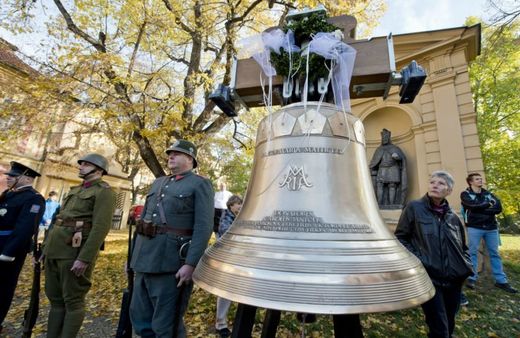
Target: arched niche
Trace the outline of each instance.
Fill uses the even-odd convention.
[[[392,143],[400,148],[405,153],[407,161],[408,186],[407,201],[417,197],[420,192],[418,181],[417,158],[414,136],[412,128],[417,121],[412,121],[413,116],[399,107],[390,107],[382,107],[367,113],[362,116],[362,121],[365,127],[366,139],[367,159],[369,163],[376,149],[381,143],[381,131],[384,127],[392,132]]]

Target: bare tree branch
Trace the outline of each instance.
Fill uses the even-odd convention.
[[[168,10],[174,15],[174,19],[175,23],[181,27],[184,31],[191,35],[192,35],[196,32],[194,30],[190,28],[190,27],[180,20],[179,16],[175,13],[173,8],[169,0],[163,0],[163,2]]]
[[[190,127],[191,127],[193,116],[193,105],[195,101],[196,86],[194,82],[196,74],[200,71],[200,66],[202,50],[202,37],[200,32],[203,31],[203,24],[200,19],[202,14],[201,9],[201,1],[195,1],[193,9],[194,13],[196,30],[192,35],[192,46],[190,56],[190,60],[186,76],[183,81],[184,89],[184,96],[188,99],[185,100],[182,114],[183,120],[187,122]]]
[[[208,127],[201,131],[208,135],[216,133],[222,129],[229,121],[229,117],[228,117],[224,114],[218,116],[218,118],[213,121]]]
[[[60,0],[53,0],[66,22],[68,29],[85,40],[86,41],[99,51],[105,53],[106,49],[103,43],[93,38],[85,32],[80,29],[74,22],[72,18],[68,12],[65,8]]]
[[[193,125],[193,127],[194,131],[198,131],[200,132],[211,116],[213,112],[215,105],[212,101],[208,100],[207,99],[204,109],[200,115],[198,116]]]
[[[233,24],[237,22],[243,21],[249,14],[249,13],[257,7],[260,3],[264,2],[264,0],[257,0],[250,4],[250,5],[244,12],[241,16],[236,17],[232,18],[228,21],[229,24]]]
[[[176,57],[172,54],[167,51],[166,48],[163,48],[162,50],[166,55],[169,59],[175,62],[178,62],[186,65],[189,66],[189,61],[183,58]]]
[[[146,27],[147,23],[148,22],[144,21],[139,28],[138,36],[135,44],[129,64],[127,76],[128,78],[132,73],[135,61],[142,37]]]

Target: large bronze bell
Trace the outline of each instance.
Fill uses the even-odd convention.
[[[242,210],[228,232],[208,249],[195,270],[194,279],[199,286],[214,294],[237,302],[265,308],[312,313],[341,314],[389,311],[417,306],[434,296],[434,287],[419,260],[402,246],[390,232],[381,217],[371,183],[365,152],[364,128],[360,120],[328,103],[309,102],[305,107],[302,103],[287,105],[261,121],[258,131],[254,167]]]

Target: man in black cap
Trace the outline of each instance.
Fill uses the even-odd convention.
[[[171,175],[158,178],[154,182],[148,194],[137,228],[137,235],[131,261],[131,267],[136,273],[130,309],[131,321],[137,335],[144,337],[172,337],[183,338],[187,335],[182,319],[186,310],[193,285],[192,280],[192,273],[206,247],[212,232],[213,222],[213,191],[211,181],[193,173],[192,169],[197,167],[196,155],[197,149],[193,143],[180,139],[165,151],[168,156],[168,167],[171,171]]]
[[[24,263],[26,255],[30,250],[32,237],[37,228],[45,209],[45,199],[32,187],[35,177],[41,176],[38,172],[20,163],[12,161],[10,171],[6,173],[8,189],[0,195],[0,321],[0,332],[11,303],[17,283],[19,275]]]

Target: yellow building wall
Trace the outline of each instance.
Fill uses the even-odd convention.
[[[386,100],[379,98],[352,101],[352,112],[362,120],[365,126],[367,145],[367,160],[369,161],[381,141],[380,131],[384,128],[392,130],[392,143],[400,147],[407,156],[408,188],[407,200],[417,199],[426,193],[428,177],[434,170],[446,170],[454,176],[455,184],[453,193],[447,198],[455,211],[460,210],[460,192],[466,188],[465,178],[469,172],[478,172],[483,175],[483,164],[468,71],[469,61],[476,56],[466,41],[462,39],[459,31],[452,29],[460,36],[454,38],[449,30],[414,35],[410,34],[402,38],[396,37],[397,70],[403,68],[413,57],[427,72],[428,78],[412,104],[399,104],[398,87],[393,88]],[[400,213],[381,211],[387,222],[395,224]],[[436,42],[425,43],[426,38]],[[474,34],[480,34],[476,29]],[[414,38],[417,42],[414,48]]]
[[[67,125],[60,126],[54,126],[48,135],[40,135],[36,133],[28,133],[27,137],[9,141],[0,145],[0,192],[6,189],[5,176],[1,174],[9,169],[11,160],[23,163],[38,171],[42,176],[36,179],[34,186],[45,198],[50,191],[56,191],[61,201],[71,187],[81,183],[81,179],[77,176],[78,170],[75,162],[80,156],[93,151],[90,145],[95,143],[96,150],[110,159],[113,152],[112,146],[101,137],[95,137],[80,144],[78,149],[72,149],[72,151],[60,152],[59,148],[74,148],[74,141],[65,135],[72,135],[64,130],[73,130],[75,126]],[[125,176],[118,165],[112,161],[109,174],[103,178],[113,187],[117,195],[117,207],[116,211],[121,217],[121,226],[126,228],[126,222],[131,204],[131,182]],[[0,101],[8,97],[8,91],[9,87],[30,79],[24,71],[20,71],[0,62]],[[47,112],[49,116],[60,113],[59,111]],[[48,138],[52,138],[52,142],[48,142]],[[58,140],[56,135],[61,135]]]

